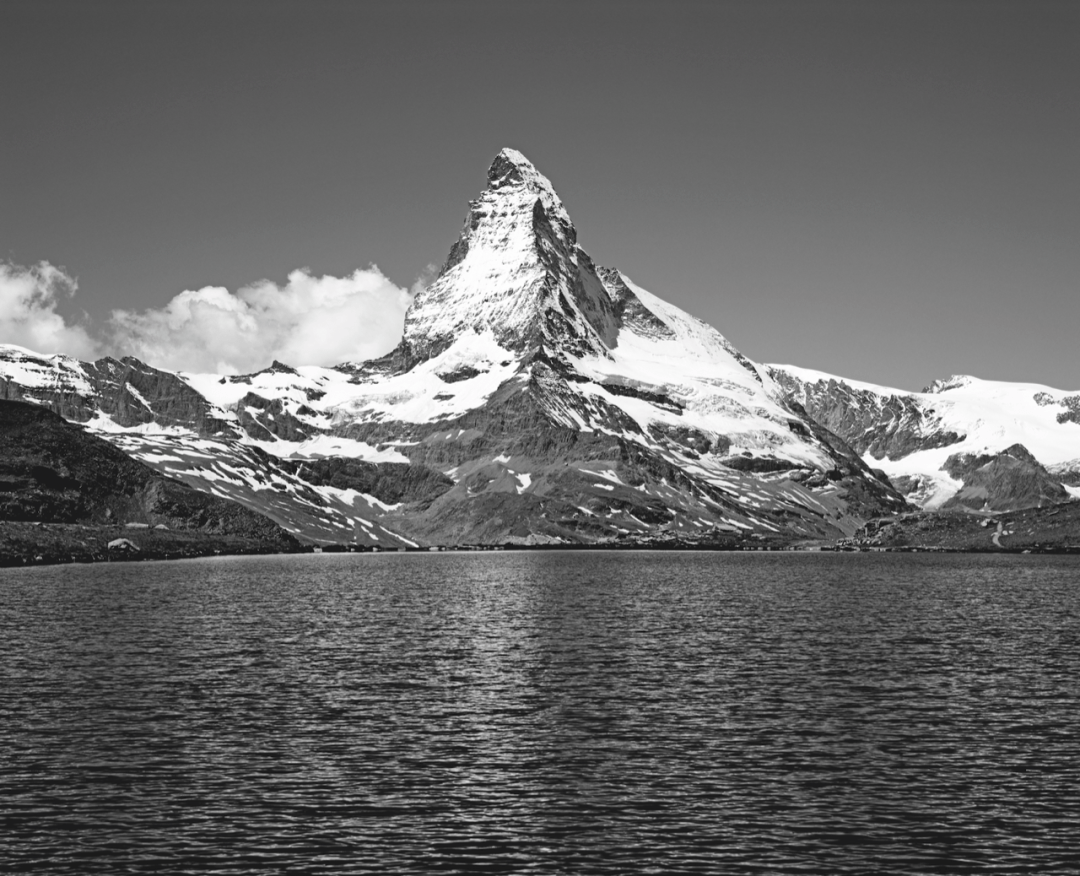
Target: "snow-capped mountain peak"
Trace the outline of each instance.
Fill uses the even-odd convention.
[[[504,148],[496,157],[488,170],[488,187],[470,203],[464,226],[436,280],[416,297],[406,316],[400,360],[408,366],[433,358],[460,340],[492,332],[498,344],[510,351],[567,349],[602,354],[613,344],[617,328],[613,303],[588,256],[577,245],[577,232],[550,182],[518,151]]]
[[[570,224],[570,220],[550,180],[545,176],[518,150],[510,148],[503,148],[489,166],[487,176],[490,190],[500,191],[506,189],[520,188],[523,192],[534,194],[541,202],[545,210]]]

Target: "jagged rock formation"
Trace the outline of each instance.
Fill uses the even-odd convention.
[[[782,387],[789,398],[797,402],[818,422],[847,441],[861,455],[869,454],[873,459],[899,459],[917,451],[949,446],[964,440],[965,435],[944,426],[939,412],[913,395],[900,392],[884,394],[876,389],[851,383],[831,376],[812,381],[801,380],[792,370],[785,370],[783,366],[767,366],[768,373]]]
[[[454,487],[454,481],[436,470],[419,465],[396,463],[370,463],[359,460],[337,457],[309,460],[286,460],[281,463],[283,469],[292,471],[307,482],[317,486],[328,486],[342,490],[351,490],[370,495],[380,502],[391,505],[403,503],[418,504],[429,503]]]
[[[981,511],[1004,511],[1058,504],[1069,500],[1069,494],[1027,450],[1023,445],[1016,444],[997,454],[957,454],[950,456],[942,468],[950,477],[963,483],[959,491],[943,505],[943,509],[960,508]]]
[[[232,422],[236,417],[217,410],[196,390],[174,373],[154,368],[130,356],[119,360],[108,357],[89,364],[60,356],[42,356],[14,346],[3,348],[3,368],[0,372],[0,399],[29,401],[45,406],[71,422],[89,423],[100,420],[103,428],[174,427],[200,435],[239,436]]]
[[[1037,385],[985,381],[963,375],[933,382],[920,394],[853,381],[791,366],[769,365],[766,371],[783,387],[789,401],[803,405],[811,417],[838,434],[862,454],[863,461],[882,472],[911,501],[927,509],[952,508],[985,511],[1013,510],[1080,497],[1080,423],[1072,416],[1080,396]]]
[[[412,302],[398,349],[378,360],[327,368],[274,366],[243,378],[157,372],[153,385],[133,361],[122,374],[103,364],[8,354],[6,388],[91,425],[121,448],[163,471],[265,512],[287,527],[316,540],[378,539],[380,544],[486,541],[604,541],[662,535],[692,539],[736,532],[818,539],[853,532],[866,517],[905,509],[904,499],[845,442],[785,398],[783,388],[713,329],[639,287],[616,270],[597,266],[578,244],[576,230],[549,181],[515,149],[498,154],[437,279]],[[374,467],[317,462],[320,457],[349,458]],[[328,531],[315,529],[317,513],[334,516]]]

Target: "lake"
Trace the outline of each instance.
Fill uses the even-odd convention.
[[[302,873],[1023,873],[1076,872],[1080,845],[1080,557],[886,554],[519,552],[470,554],[306,555],[0,570],[0,872],[57,874]]]

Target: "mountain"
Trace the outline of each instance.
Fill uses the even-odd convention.
[[[38,402],[90,429],[157,470],[266,514],[290,531],[314,541],[352,540],[383,545],[479,542],[594,542],[746,536],[822,539],[853,533],[866,519],[907,509],[904,498],[843,439],[787,397],[785,387],[743,355],[716,330],[643,289],[616,270],[596,265],[578,243],[576,229],[550,182],[519,152],[504,148],[489,167],[485,191],[471,203],[461,232],[434,282],[418,294],[407,312],[401,344],[383,358],[325,368],[275,363],[257,374],[230,376],[166,372],[130,358],[89,363],[0,347],[0,396]]]
[[[353,542],[388,547],[416,545],[373,522],[387,506],[375,496],[362,494],[346,486],[317,485],[296,474],[297,466],[280,458],[289,455],[322,457],[334,452],[403,462],[383,466],[386,471],[380,483],[411,478],[411,468],[400,454],[334,440],[296,417],[309,415],[301,400],[319,391],[281,385],[262,390],[269,394],[288,389],[284,397],[265,398],[249,391],[254,381],[260,386],[282,374],[291,379],[297,373],[277,363],[259,374],[228,378],[217,375],[183,375],[154,368],[131,357],[84,362],[58,355],[45,356],[11,345],[0,347],[0,399],[18,399],[42,405],[93,432],[157,471],[194,488],[234,502],[266,516],[296,536],[315,543]],[[191,384],[219,388],[224,385],[237,394],[239,403],[219,408]],[[270,425],[289,439],[281,441],[259,423],[259,417],[270,418]],[[319,436],[294,454],[293,449],[308,436]],[[262,449],[263,442],[279,452],[275,457]]]
[[[785,392],[789,402],[801,405],[813,418],[848,442],[869,466],[884,472],[909,500],[927,510],[959,508],[975,511],[1003,511],[1049,505],[1080,497],[1080,392],[1067,392],[1040,385],[981,380],[967,375],[936,381],[919,393],[868,384],[792,366],[771,364],[765,369]]]
[[[212,553],[213,549],[277,551],[298,549],[298,542],[268,518],[161,475],[88,431],[37,405],[14,401],[0,401],[0,521],[79,526],[92,529],[127,527],[143,530],[152,528],[202,537],[193,540],[157,535],[157,540],[170,539],[179,553]],[[82,554],[92,533],[81,532],[74,553]],[[7,556],[8,538],[0,538],[0,564]],[[5,525],[5,537],[12,527]]]

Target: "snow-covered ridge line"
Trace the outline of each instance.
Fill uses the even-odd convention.
[[[1003,393],[1033,394],[1044,392],[1056,397],[1080,396],[1080,390],[1064,390],[1041,384],[1021,382],[988,380],[969,375],[956,375],[934,381],[923,391],[912,391],[871,383],[799,366],[773,363],[765,363],[763,368],[787,373],[807,383],[834,381],[855,389],[868,391],[881,396],[964,397],[985,397],[997,391]]]
[[[816,370],[772,364],[766,367],[794,401],[861,451],[867,465],[884,471],[908,498],[928,510],[940,508],[965,489],[965,482],[949,473],[958,469],[956,461],[965,457],[992,457],[1020,445],[1046,470],[1034,467],[1025,476],[1029,482],[1028,501],[1050,501],[1039,497],[1062,491],[1052,483],[1070,478],[1068,463],[1080,457],[1080,393],[1064,391],[1040,384],[982,380],[966,375],[935,381],[923,392],[911,392],[847,379]],[[1000,489],[1014,495],[1018,489],[1015,475],[1011,483],[1001,482]],[[986,507],[1003,499],[986,492]],[[1074,494],[1072,484],[1065,484],[1065,493]]]

